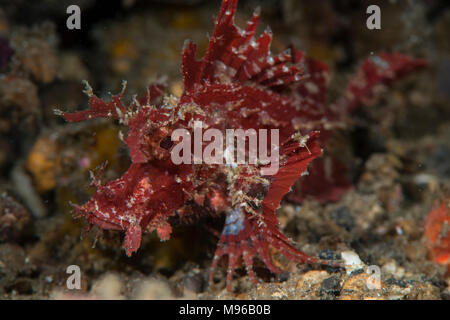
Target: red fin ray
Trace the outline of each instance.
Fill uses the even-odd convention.
[[[196,88],[196,86],[208,83],[222,83],[227,82],[243,84],[249,81],[268,87],[283,86],[301,79],[302,69],[297,65],[293,64],[294,59],[289,50],[273,58],[270,52],[270,47],[272,39],[272,33],[268,29],[255,39],[255,33],[259,19],[259,12],[256,11],[244,30],[239,28],[234,24],[234,17],[238,0],[223,1],[216,21],[215,28],[210,40],[205,56],[199,61],[195,60],[196,46],[191,42],[186,43],[182,56],[182,71],[184,79],[185,88],[188,92]]]
[[[92,89],[87,82],[85,82],[86,86],[85,93],[89,96],[88,109],[71,113],[56,110],[57,113],[62,115],[67,122],[78,122],[96,118],[105,118],[120,119],[131,109],[136,106],[134,100],[130,106],[125,106],[122,101],[126,88],[126,83],[124,80],[122,90],[118,95],[111,95],[111,101],[106,102],[95,95]],[[148,91],[143,97],[137,99],[137,103],[145,105],[156,101],[164,92],[165,85],[161,83],[162,84],[153,84],[149,86]]]

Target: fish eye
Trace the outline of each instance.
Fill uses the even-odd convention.
[[[173,146],[174,142],[171,140],[171,136],[167,136],[161,140],[160,143],[160,147],[166,150],[168,150]]]

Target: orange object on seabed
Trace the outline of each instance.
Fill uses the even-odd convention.
[[[430,253],[430,257],[434,262],[448,266],[447,273],[450,273],[450,200],[448,200],[443,202],[435,209],[430,212],[425,222],[425,233],[427,240],[427,245]]]

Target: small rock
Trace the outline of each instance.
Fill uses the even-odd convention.
[[[326,294],[335,295],[333,296],[339,295],[340,291],[340,281],[338,277],[336,276],[332,276],[328,278],[327,278],[323,281],[321,286],[319,290],[322,294]]]
[[[399,279],[404,277],[405,273],[405,269],[402,267],[397,266],[396,262],[394,261],[390,261],[382,266],[381,271],[384,273],[390,274],[391,275],[395,277],[393,278]]]
[[[364,268],[364,264],[356,253],[352,251],[345,251],[341,253],[342,258],[344,261],[345,268],[348,275],[349,275],[354,271],[359,269]]]
[[[329,250],[323,250],[319,252],[319,258],[325,260],[339,260],[341,259],[341,255],[339,253]]]
[[[310,271],[304,274],[298,281],[296,285],[296,293],[294,299],[321,299],[325,291],[321,290],[323,283],[324,279],[330,278],[330,274],[325,271],[321,271],[313,270],[315,271]]]

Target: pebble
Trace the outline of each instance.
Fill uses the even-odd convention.
[[[339,253],[329,250],[323,250],[319,252],[319,258],[325,260],[339,260],[341,259],[341,255]]]
[[[354,271],[359,269],[364,268],[364,264],[359,257],[354,251],[345,251],[341,253],[342,258],[344,261],[345,268],[348,275],[349,275]]]
[[[394,261],[390,261],[382,266],[381,270],[383,273],[384,274],[389,274],[393,276],[394,276],[395,279],[399,279],[404,277],[405,273],[405,269],[402,267],[397,266],[396,262]]]
[[[340,289],[340,281],[338,277],[336,276],[332,276],[328,278],[324,279],[321,286],[319,290],[322,293],[330,294],[335,295],[339,295]]]

